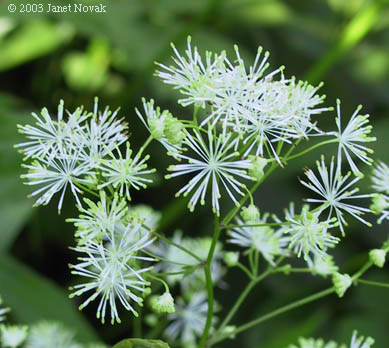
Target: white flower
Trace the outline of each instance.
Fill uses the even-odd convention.
[[[259,251],[270,264],[274,265],[274,257],[278,255],[285,255],[285,248],[288,244],[289,240],[289,236],[283,236],[283,231],[275,231],[271,226],[262,226],[244,227],[246,226],[238,227],[233,228],[230,234],[230,239],[227,241],[240,246],[249,249],[254,248]],[[266,224],[268,216],[268,214],[264,214],[261,218],[250,222],[250,224]],[[238,225],[244,225],[244,222],[239,219],[237,221]],[[247,249],[246,253],[250,252]]]
[[[348,213],[366,225],[371,227],[371,224],[359,216],[366,212],[371,212],[371,210],[367,208],[357,206],[346,202],[351,199],[370,198],[371,194],[355,195],[359,190],[358,188],[349,189],[362,178],[357,176],[347,183],[347,181],[351,174],[350,172],[344,176],[341,176],[340,167],[334,168],[334,161],[332,158],[329,171],[325,164],[324,157],[322,155],[321,162],[317,161],[317,168],[320,175],[320,181],[311,169],[307,169],[305,173],[310,182],[306,182],[300,179],[301,183],[322,197],[322,199],[307,199],[308,202],[320,203],[324,204],[320,207],[320,211],[323,211],[329,207],[329,218],[332,218],[334,212],[339,223],[340,229],[344,235],[344,227],[347,223],[343,215],[343,211]]]
[[[232,192],[232,190],[241,195],[243,195],[242,189],[247,187],[237,179],[252,179],[245,171],[251,166],[250,160],[241,160],[235,159],[239,154],[233,150],[239,140],[238,138],[232,138],[231,134],[224,136],[221,134],[217,137],[212,134],[212,129],[208,128],[207,134],[208,138],[208,145],[198,130],[194,130],[194,136],[188,133],[184,141],[187,146],[193,151],[198,158],[191,157],[185,154],[177,154],[178,158],[187,161],[187,163],[169,166],[168,170],[174,172],[166,176],[167,179],[188,174],[196,173],[194,177],[183,187],[177,192],[176,196],[187,195],[194,191],[188,204],[189,208],[192,212],[199,201],[202,206],[205,202],[205,197],[208,187],[211,186],[212,200],[213,211],[218,215],[220,210],[219,201],[221,194],[219,185],[222,185],[232,200],[237,204],[237,201]]]
[[[0,325],[1,340],[2,346],[2,347],[7,348],[15,348],[20,346],[25,340],[27,336],[28,328],[27,326],[17,325],[10,325],[8,326],[4,325]]]
[[[164,83],[172,85],[174,89],[178,89],[186,97],[178,101],[182,106],[186,106],[194,104],[200,107],[205,107],[206,102],[214,97],[214,93],[210,88],[214,83],[214,79],[221,67],[224,57],[224,53],[219,56],[210,52],[206,52],[205,63],[202,59],[195,46],[192,50],[191,41],[190,35],[187,40],[187,50],[185,51],[186,57],[182,56],[173,44],[171,45],[176,56],[172,58],[176,66],[168,66],[157,63],[164,71],[157,71],[156,75],[161,78]]]
[[[165,332],[170,339],[174,340],[180,337],[181,343],[185,346],[196,343],[196,338],[201,336],[204,329],[207,316],[208,306],[207,295],[203,293],[195,293],[187,304],[180,298],[177,303],[175,313],[169,315],[168,318],[173,321],[167,328]]]
[[[85,255],[77,259],[81,262],[75,265],[71,265],[71,273],[79,275],[88,279],[85,283],[74,286],[71,297],[83,295],[84,293],[93,292],[79,307],[81,309],[85,307],[99,296],[101,296],[97,311],[97,317],[104,323],[108,305],[110,308],[111,324],[115,321],[120,322],[116,302],[118,300],[126,310],[130,311],[136,316],[138,315],[131,303],[132,302],[142,305],[143,299],[135,293],[143,293],[149,284],[142,276],[142,274],[151,270],[151,267],[140,268],[140,261],[154,261],[150,258],[137,255],[152,243],[149,234],[144,232],[141,223],[132,224],[130,223],[122,228],[118,227],[113,231],[106,234],[107,243],[91,241],[87,242],[83,245],[73,249]]]
[[[21,176],[23,179],[27,179],[26,185],[39,185],[40,187],[29,196],[33,196],[40,195],[38,199],[36,200],[35,205],[45,205],[49,203],[53,196],[55,194],[60,192],[60,197],[58,205],[58,212],[60,213],[62,206],[65,193],[69,186],[79,206],[80,202],[78,195],[82,190],[77,187],[77,183],[82,184],[90,184],[90,179],[85,178],[89,175],[94,174],[88,164],[81,164],[78,162],[77,153],[69,155],[60,152],[60,155],[55,158],[34,160],[30,165],[22,165],[28,169],[28,173]]]
[[[158,313],[166,313],[170,314],[175,312],[174,301],[173,297],[171,296],[170,292],[166,291],[165,292],[162,296],[152,298],[151,305],[154,310]]]
[[[101,241],[104,236],[112,232],[117,224],[119,224],[127,212],[127,205],[124,199],[120,198],[115,194],[112,201],[108,203],[105,191],[100,191],[100,201],[96,203],[88,199],[83,199],[87,206],[86,209],[80,206],[77,207],[81,213],[78,218],[67,219],[66,222],[72,222],[78,228],[74,236],[79,239],[81,244],[87,241],[95,240],[96,241]]]
[[[331,341],[327,343],[325,343],[323,339],[305,338],[299,338],[298,343],[300,344],[296,345],[291,345],[287,347],[290,348],[346,348],[346,346],[344,345],[338,346],[338,344],[333,341]]]
[[[358,337],[358,335],[357,331],[354,331],[351,341],[350,346],[350,348],[371,348],[371,347],[375,342],[373,338],[369,337],[366,338],[362,336]]]
[[[5,314],[11,310],[8,308],[0,308],[0,322],[4,321],[5,319]],[[1,296],[0,297],[0,304],[1,306],[3,302]]]
[[[127,218],[130,219],[134,219],[141,222],[143,225],[147,226],[150,230],[152,229],[156,229],[161,219],[162,214],[160,212],[156,211],[151,207],[146,205],[140,204],[139,205],[131,206],[129,208]]]
[[[340,298],[344,295],[346,291],[352,284],[352,278],[347,274],[341,274],[337,272],[333,274],[332,279],[333,284],[335,288],[335,290],[337,294]]]
[[[63,117],[64,107],[64,102],[61,100],[58,108],[57,121],[52,120],[48,111],[46,108],[42,108],[40,115],[33,113],[32,114],[35,120],[35,126],[27,125],[18,125],[18,129],[20,133],[24,134],[29,141],[15,145],[16,148],[21,148],[23,153],[25,154],[25,160],[32,157],[44,158],[48,156],[52,158],[60,151],[64,152],[64,147],[68,146],[72,148],[72,137],[75,130],[79,128],[81,123],[85,121],[88,117],[88,113],[83,113],[81,108],[76,109],[75,113],[69,113],[69,121],[66,123]]]
[[[377,166],[373,169],[373,173],[372,178],[373,183],[372,187],[378,192],[383,192],[389,195],[389,167],[383,162],[378,162]]]
[[[94,110],[89,122],[85,122],[83,126],[73,130],[73,141],[75,145],[80,151],[79,156],[80,160],[88,163],[94,167],[98,166],[101,160],[107,155],[126,141],[128,137],[126,133],[127,125],[122,119],[117,118],[117,116],[119,109],[113,112],[110,111],[109,107],[105,107],[104,112],[98,112],[98,99],[95,98]]]
[[[338,98],[337,103],[337,116],[336,121],[338,132],[336,136],[339,142],[338,151],[338,167],[341,168],[342,155],[344,154],[353,173],[357,175],[362,175],[351,156],[354,155],[366,164],[371,165],[373,160],[367,156],[374,151],[360,143],[365,143],[375,141],[377,138],[368,136],[369,135],[373,126],[369,125],[369,115],[359,115],[359,111],[361,110],[362,106],[357,107],[343,131],[341,127],[341,119],[340,102]]]
[[[141,159],[139,153],[133,158],[131,158],[132,152],[128,141],[126,144],[126,153],[124,158],[121,153],[117,148],[117,157],[113,153],[109,154],[111,158],[101,162],[100,168],[102,171],[102,175],[105,179],[104,183],[98,186],[99,190],[105,188],[103,187],[111,186],[118,191],[121,196],[126,196],[128,200],[131,200],[130,189],[131,188],[138,190],[141,188],[146,188],[148,183],[152,183],[152,180],[145,177],[143,177],[156,171],[153,169],[147,169],[147,165],[145,162],[151,157],[147,155]]]
[[[31,326],[27,340],[24,348],[81,348],[81,345],[75,343],[74,338],[74,334],[70,331],[63,327],[60,323],[54,322],[42,321],[32,326]]]
[[[306,205],[302,207],[301,215],[296,215],[293,217],[285,217],[291,224],[287,226],[283,229],[285,232],[290,234],[290,239],[289,248],[293,250],[299,258],[303,254],[306,261],[310,264],[312,263],[310,255],[311,254],[321,257],[326,256],[326,250],[333,247],[338,243],[339,239],[331,235],[327,230],[338,225],[332,221],[334,220],[319,221],[319,213],[309,211],[309,206]]]

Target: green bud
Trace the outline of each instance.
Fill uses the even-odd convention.
[[[251,204],[247,207],[243,207],[241,212],[241,216],[244,221],[246,222],[250,222],[257,221],[259,218],[260,214],[258,209],[255,205]]]
[[[165,119],[165,126],[164,133],[166,137],[170,144],[174,145],[178,145],[181,143],[185,136],[184,131],[184,127],[181,121],[180,121],[176,118],[170,115],[168,115]]]
[[[352,282],[352,281],[351,277],[347,274],[341,274],[337,272],[333,274],[332,281],[336,292],[339,297],[343,297],[343,296],[347,289],[351,286]]]
[[[227,266],[232,267],[236,266],[237,262],[238,264],[239,256],[239,252],[233,252],[229,251],[231,252],[226,252],[224,255],[224,262],[225,262]]]
[[[264,173],[264,169],[266,166],[268,161],[265,158],[257,156],[249,156],[249,158],[251,162],[251,166],[248,170],[248,174],[252,177],[252,179],[257,181],[261,179],[263,177]]]
[[[157,140],[160,140],[162,137],[164,133],[165,125],[165,120],[161,118],[149,118],[148,121],[150,132],[153,138]]]
[[[372,210],[374,214],[378,215],[382,213],[385,209],[389,208],[389,199],[383,194],[374,194],[372,198],[372,204],[370,205],[370,209]]]
[[[161,314],[165,313],[170,314],[175,312],[174,301],[173,297],[171,296],[170,292],[166,291],[164,294],[158,297],[152,297],[151,302],[151,306],[154,311]]]
[[[381,268],[384,266],[386,257],[386,250],[380,249],[374,249],[369,252],[369,257],[372,262],[378,267]]]

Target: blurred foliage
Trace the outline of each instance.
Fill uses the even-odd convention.
[[[70,111],[81,104],[91,109],[94,95],[99,95],[102,104],[121,108],[121,113],[130,123],[133,143],[138,145],[147,134],[133,111],[140,103],[140,97],[152,98],[183,118],[189,113],[173,102],[178,95],[152,76],[155,61],[169,63],[171,40],[181,49],[189,33],[201,50],[230,51],[237,42],[245,59],[252,59],[259,44],[271,52],[272,68],[285,63],[287,76],[295,75],[315,83],[322,80],[326,82],[321,91],[327,95],[327,105],[333,105],[337,97],[341,98],[343,114],[350,114],[358,104],[365,104],[364,111],[370,113],[377,141],[374,146],[377,158],[389,162],[389,1],[373,0],[137,0],[85,1],[88,5],[104,3],[108,13],[10,13],[7,8],[9,1],[0,3],[0,227],[0,291],[6,303],[13,308],[13,318],[23,322],[32,322],[42,318],[59,320],[77,331],[81,340],[93,339],[97,333],[109,344],[132,335],[131,315],[123,316],[124,325],[102,328],[95,318],[93,308],[80,313],[75,310],[76,301],[66,299],[64,289],[72,283],[66,266],[75,256],[66,248],[72,244],[72,227],[64,222],[64,217],[74,216],[76,210],[69,204],[58,217],[53,206],[31,209],[32,201],[25,198],[29,191],[19,180],[21,156],[11,146],[22,139],[16,132],[16,124],[30,122],[30,112],[45,106],[54,111],[61,97]],[[239,347],[281,348],[301,335],[317,335],[346,342],[353,328],[376,338],[378,348],[387,346],[386,329],[389,325],[386,290],[359,286],[340,301],[334,297],[327,298],[243,333],[239,338]],[[286,303],[325,287],[328,282],[301,275],[286,278],[276,276],[263,283],[248,300],[236,317],[236,323],[242,323]],[[162,230],[167,234],[180,227],[188,234],[196,235],[209,233],[210,217],[206,207],[200,210],[201,220],[186,212],[185,201],[173,199],[179,180],[136,193],[134,202],[149,204],[163,212]],[[290,200],[301,199],[306,193],[296,181],[304,166],[310,166],[320,153],[314,151],[309,156],[291,163],[288,169],[281,170],[258,191],[257,196],[261,209],[280,213]],[[362,262],[360,252],[375,246],[387,236],[387,228],[380,226],[372,229],[359,228],[349,233],[337,250],[336,260],[345,265],[344,271],[351,271]],[[231,271],[225,284],[235,284],[216,291],[226,307],[239,295],[244,280],[239,272]],[[328,129],[334,125],[334,112],[319,117],[323,129]],[[79,1],[39,0],[28,3],[64,5],[83,2]],[[163,171],[168,161],[164,156],[153,156],[153,165]],[[370,275],[378,280],[389,281],[388,269]],[[223,348],[236,347],[236,343],[226,341]],[[160,150],[156,144],[151,151],[156,153]],[[27,1],[12,1],[19,6]],[[87,324],[87,320],[93,324],[95,331]],[[364,189],[370,188],[367,180]],[[334,151],[334,146],[324,151]]]

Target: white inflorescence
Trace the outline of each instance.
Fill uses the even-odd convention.
[[[372,225],[362,218],[361,215],[366,212],[371,212],[370,209],[348,203],[350,200],[364,198],[370,198],[372,194],[355,195],[360,189],[351,187],[361,179],[361,177],[356,177],[349,181],[351,174],[350,172],[343,176],[341,174],[339,165],[335,170],[334,160],[332,159],[330,164],[330,168],[328,169],[325,163],[324,157],[322,157],[320,162],[317,160],[317,167],[320,177],[318,178],[312,170],[308,169],[305,174],[310,182],[306,182],[300,179],[301,183],[322,197],[321,199],[307,199],[308,202],[320,203],[322,204],[319,209],[322,211],[329,208],[329,213],[328,218],[335,216],[339,224],[342,233],[344,233],[344,227],[347,223],[342,212],[346,212],[366,225],[370,226]]]

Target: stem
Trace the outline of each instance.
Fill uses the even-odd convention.
[[[302,299],[291,303],[287,305],[273,311],[258,318],[243,325],[236,329],[231,333],[228,334],[228,336],[221,336],[212,341],[211,344],[212,345],[219,342],[224,340],[232,335],[234,335],[246,330],[263,322],[286,312],[293,309],[326,296],[335,292],[335,287],[330,288],[322,291]]]
[[[193,118],[193,122],[196,127],[198,125],[197,116],[197,115],[199,108],[200,107],[196,106],[194,107]]]
[[[251,280],[241,294],[221,324],[218,330],[219,331],[221,331],[231,320],[243,302],[254,287],[256,285],[262,280],[268,276],[273,270],[270,268],[261,275]]]
[[[214,232],[211,246],[208,255],[206,263],[204,270],[205,274],[207,290],[208,298],[208,309],[206,322],[203,334],[199,343],[199,348],[205,348],[212,323],[214,302],[214,298],[213,283],[212,279],[211,270],[212,261],[218,240],[220,234],[219,217],[216,213],[215,215],[214,224]]]
[[[277,226],[288,225],[292,223],[288,222],[270,223],[251,224],[235,224],[223,225],[222,224],[221,229],[232,229],[238,227],[260,227],[269,226],[269,227],[273,226]]]
[[[93,191],[87,187],[80,183],[75,181],[74,184],[82,190],[84,190],[84,191],[89,193],[90,194],[98,198],[100,198],[100,195],[97,193]]]
[[[327,289],[299,300],[293,302],[268,313],[239,327],[234,330],[227,335],[223,335],[218,337],[211,341],[210,346],[214,344],[222,341],[230,337],[248,329],[272,318],[291,310],[324,297],[331,294],[335,292],[335,286]],[[369,260],[351,277],[354,283],[358,282],[360,277],[371,267],[372,267],[373,263]]]
[[[144,144],[142,145],[134,159],[134,161],[138,160],[141,156],[144,151],[151,142],[152,142],[153,138],[151,135],[146,139],[146,140]]]
[[[149,231],[160,239],[169,244],[179,249],[180,249],[201,263],[204,261],[205,260],[203,260],[189,250],[182,246],[166,238],[155,231],[153,230]]]
[[[324,141],[323,141],[308,148],[294,155],[289,157],[283,158],[283,161],[287,162],[289,160],[297,158],[317,148],[327,144],[338,142],[338,139],[332,139]]]
[[[389,284],[387,283],[372,281],[370,281],[362,279],[358,279],[357,282],[358,283],[374,286],[381,287],[389,288]]]

